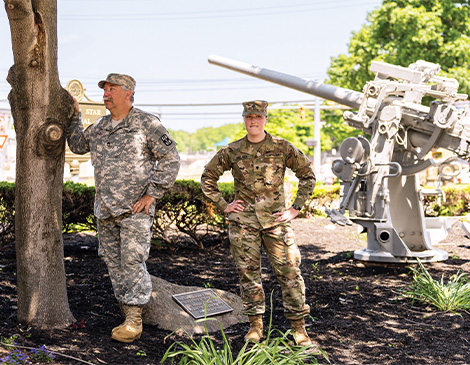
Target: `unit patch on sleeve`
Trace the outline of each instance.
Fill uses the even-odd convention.
[[[164,133],[161,137],[162,142],[167,146],[169,146],[173,143],[171,139],[165,134]]]

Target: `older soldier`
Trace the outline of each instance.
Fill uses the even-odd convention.
[[[180,159],[173,140],[157,117],[133,107],[135,80],[127,75],[111,73],[106,79],[99,82],[98,86],[104,90],[104,104],[111,113],[101,118],[84,131],[79,112],[78,103],[75,99],[75,113],[67,133],[67,140],[72,152],[79,154],[91,152],[91,159],[94,169],[96,191],[94,212],[98,220],[99,254],[107,265],[115,295],[125,315],[125,322],[112,330],[112,339],[123,342],[130,342],[140,338],[142,331],[141,309],[150,299],[152,288],[151,279],[145,264],[149,254],[152,224],[155,211],[155,201],[163,196],[165,191],[173,185],[180,167]]]
[[[250,329],[244,340],[259,342],[262,337],[263,329],[262,315],[265,311],[265,295],[262,287],[260,267],[261,255],[261,246],[263,246],[269,258],[276,276],[281,285],[285,315],[291,322],[297,344],[303,346],[312,344],[305,329],[305,317],[309,314],[310,308],[305,302],[305,285],[299,269],[300,261],[300,252],[294,241],[294,236],[290,221],[296,217],[307,199],[312,193],[316,181],[309,159],[299,150],[286,140],[271,135],[264,130],[267,120],[267,102],[258,100],[243,103],[243,112],[244,122],[247,133],[245,137],[228,145],[217,153],[206,166],[202,176],[202,191],[222,211],[228,215],[231,250],[239,272],[244,312],[249,317]],[[290,168],[299,179],[298,192],[293,205],[286,210],[284,192],[284,177],[286,168]],[[218,179],[226,170],[231,170],[234,179],[235,191],[234,201],[229,204],[223,198],[217,186]]]

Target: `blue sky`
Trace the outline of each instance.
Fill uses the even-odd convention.
[[[358,31],[365,22],[367,14],[381,5],[379,0],[227,0],[174,0],[170,1],[152,0],[58,0],[59,76],[64,87],[71,79],[80,79],[86,90],[86,95],[93,100],[100,101],[102,94],[96,83],[112,72],[128,73],[137,80],[135,104],[157,104],[153,106],[141,106],[145,110],[161,113],[163,123],[170,129],[194,132],[198,128],[222,125],[241,121],[241,105],[199,106],[193,104],[223,104],[240,103],[246,100],[263,99],[270,101],[290,101],[313,100],[312,96],[240,74],[209,64],[207,60],[210,53],[306,78],[323,81],[331,58],[345,52],[353,31]],[[5,79],[9,68],[13,63],[8,19],[3,8],[0,12],[0,107],[8,106],[5,101],[10,88]],[[173,104],[185,104],[178,108]]]

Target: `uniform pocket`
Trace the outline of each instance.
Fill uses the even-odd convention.
[[[234,165],[232,172],[234,179],[241,181],[243,181],[243,183],[246,187],[250,187],[254,182],[254,177],[252,173],[253,169],[253,163],[252,159],[244,159],[237,161]]]
[[[240,228],[240,225],[234,222],[229,221],[229,231],[228,229],[229,238],[231,246],[239,248],[242,247],[243,243],[242,235],[243,235]]]
[[[262,167],[262,173],[265,178],[266,185],[271,186],[276,186],[283,183],[285,167],[284,160],[282,157],[269,157],[264,159],[263,158],[261,169]]]
[[[132,161],[136,155],[142,155],[143,151],[145,147],[145,137],[138,129],[134,128],[123,128],[114,133],[110,135],[107,142],[106,141],[106,145],[109,150],[110,156],[114,158],[121,158],[125,159],[127,155]]]

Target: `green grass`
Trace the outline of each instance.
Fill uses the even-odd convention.
[[[444,282],[444,275],[442,275],[440,281],[434,280],[429,273],[419,260],[419,268],[411,268],[413,275],[413,280],[411,286],[403,292],[403,296],[407,297],[412,299],[413,304],[415,300],[430,305],[441,311],[454,312],[470,310],[470,283],[466,274],[459,271],[451,277],[447,283]]]
[[[262,365],[281,364],[286,365],[319,364],[313,355],[322,355],[328,363],[329,361],[327,355],[320,348],[315,353],[316,345],[311,345],[302,347],[296,346],[292,346],[288,337],[292,331],[289,330],[284,333],[272,329],[272,311],[266,339],[260,343],[247,342],[242,348],[236,356],[232,352],[230,345],[226,337],[222,327],[219,322],[222,338],[222,345],[217,345],[211,338],[205,325],[205,335],[198,342],[192,338],[189,344],[179,341],[172,344],[167,350],[161,361],[162,364],[167,360],[171,360],[171,364],[186,365]],[[195,321],[217,320],[214,318],[206,318]]]

